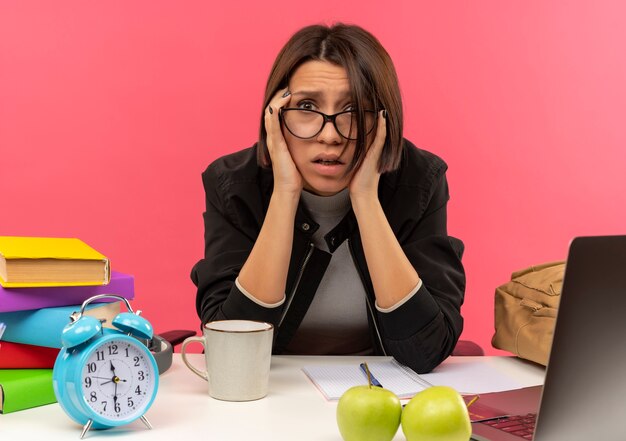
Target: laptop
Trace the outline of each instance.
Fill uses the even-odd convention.
[[[576,237],[570,245],[556,325],[544,386],[484,395],[479,400],[482,404],[499,409],[504,414],[519,415],[518,421],[499,420],[504,427],[494,427],[494,420],[472,423],[472,439],[482,441],[518,441],[526,439],[536,441],[567,441],[588,440],[609,441],[626,440],[626,236]],[[521,428],[527,422],[531,422],[536,415],[535,430],[525,434]]]

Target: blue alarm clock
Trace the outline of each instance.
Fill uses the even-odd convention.
[[[62,347],[53,367],[53,386],[56,397],[63,410],[75,421],[83,426],[81,440],[90,428],[98,429],[106,429],[130,423],[140,418],[149,429],[153,428],[144,415],[155,399],[158,388],[159,374],[157,365],[153,356],[147,346],[138,339],[152,339],[153,331],[151,324],[140,315],[140,310],[135,314],[126,298],[114,295],[103,294],[89,298],[83,303],[79,312],[74,312],[70,317],[70,323],[64,327],[61,339]],[[116,329],[103,328],[100,320],[83,314],[88,303],[102,298],[115,298],[125,302],[128,312],[119,313],[111,323]]]

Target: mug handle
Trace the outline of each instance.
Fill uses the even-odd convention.
[[[209,381],[208,372],[200,370],[193,366],[187,359],[185,349],[188,344],[196,342],[202,344],[206,351],[205,340],[203,336],[197,337],[199,336],[194,336],[188,338],[184,340],[182,344],[181,351],[182,359],[186,366],[194,373],[202,378],[206,381]]]

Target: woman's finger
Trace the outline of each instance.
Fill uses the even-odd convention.
[[[378,165],[378,161],[382,153],[383,147],[385,143],[386,135],[386,110],[381,110],[378,115],[376,133],[374,138],[367,152],[365,159],[374,162],[374,166],[377,167]]]
[[[368,150],[362,163],[356,171],[350,183],[350,191],[351,197],[360,194],[373,195],[377,198],[377,192],[379,180],[381,173],[378,166],[383,148],[385,143],[386,135],[386,114],[384,110],[378,114],[378,118],[375,136],[368,148]]]
[[[265,126],[268,138],[267,142],[270,149],[270,153],[275,144],[283,144],[284,140],[280,126],[279,113],[281,108],[286,106],[289,102],[291,97],[288,88],[280,90],[273,96],[265,110]]]
[[[371,149],[383,151],[381,150],[384,145],[386,137],[386,110],[381,110],[378,115],[377,124],[376,134],[374,139],[372,143]]]

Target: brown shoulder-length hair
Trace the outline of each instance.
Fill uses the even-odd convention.
[[[379,171],[385,172],[397,169],[400,163],[402,152],[403,120],[401,97],[396,72],[390,57],[378,40],[369,32],[358,26],[339,23],[332,26],[316,25],[307,26],[295,33],[281,50],[274,63],[267,81],[261,118],[257,160],[263,166],[269,166],[271,162],[266,142],[266,131],[264,121],[264,112],[273,96],[281,89],[287,87],[291,76],[300,65],[311,60],[326,61],[342,67],[346,70],[350,82],[351,96],[357,110],[357,135],[354,157],[347,170],[358,168],[364,159],[366,151],[366,136],[364,129],[364,111],[372,108],[378,111],[386,109],[387,136],[379,164]]]

